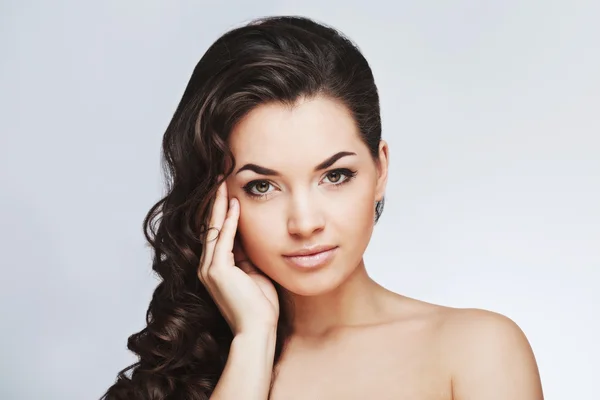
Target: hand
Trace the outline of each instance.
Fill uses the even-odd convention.
[[[221,313],[228,323],[234,335],[251,331],[270,329],[276,330],[279,313],[279,304],[276,290],[272,282],[251,264],[237,240],[235,239],[240,211],[238,199],[232,198],[228,206],[227,185],[223,182],[217,192],[211,213],[209,226],[204,242],[204,249],[198,270],[198,276],[217,305]]]

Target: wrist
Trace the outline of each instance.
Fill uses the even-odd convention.
[[[263,366],[267,370],[271,371],[273,363],[276,345],[276,329],[257,329],[253,330],[248,330],[238,334],[234,338],[231,345],[231,352],[242,356],[247,360],[254,360],[250,362],[258,362],[258,365]]]
[[[257,327],[248,328],[241,331],[235,334],[233,338],[239,338],[252,340],[267,339],[276,339],[277,327],[275,326],[255,326]]]

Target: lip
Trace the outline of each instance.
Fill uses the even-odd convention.
[[[331,261],[337,251],[338,246],[317,246],[289,254],[283,256],[286,261],[299,268],[315,268],[323,266]]]

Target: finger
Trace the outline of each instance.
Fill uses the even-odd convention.
[[[233,198],[232,197],[226,219],[222,227],[220,236],[214,248],[213,263],[211,265],[219,267],[225,265],[228,261],[232,263],[233,259],[232,254],[235,236],[236,235],[239,216],[239,203],[237,199]]]
[[[236,235],[235,239],[234,237],[233,252],[234,256],[234,260],[236,263],[241,260],[247,259],[247,257],[242,245],[241,241],[238,235]]]
[[[208,224],[212,214],[214,206],[214,202],[215,198],[213,197],[210,201],[207,207],[208,209],[208,216],[205,220],[203,225],[201,225],[202,229],[200,233],[201,237],[200,236],[201,241],[200,241],[203,245],[201,253],[198,269],[199,272],[200,268],[204,265],[204,261],[206,257],[206,250],[205,252],[206,247],[208,232]]]
[[[227,188],[225,183],[223,182],[219,187],[215,195],[211,209],[210,214],[203,239],[203,261],[201,266],[204,270],[209,267],[211,263],[214,250],[217,241],[224,221],[227,213]]]
[[[221,233],[227,212],[227,188],[224,181],[217,190],[206,234],[204,239],[203,260],[201,267],[201,273],[206,273],[212,262],[214,252],[216,244]]]
[[[233,248],[234,261],[235,265],[243,271],[247,273],[251,273],[257,270],[249,259],[243,248],[239,238],[235,237]]]

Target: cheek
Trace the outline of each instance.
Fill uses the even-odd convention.
[[[375,196],[372,189],[363,185],[357,185],[353,190],[349,190],[339,199],[335,203],[331,210],[332,215],[335,215],[335,223],[338,227],[338,231],[344,234],[344,239],[353,241],[353,237],[359,240],[365,235],[369,235],[374,224],[375,210]]]
[[[241,209],[240,218],[238,224],[238,231],[244,250],[251,261],[256,265],[262,267],[270,254],[277,248],[278,241],[280,241],[285,232],[280,232],[277,227],[281,226],[281,222],[277,212],[269,211],[269,207],[254,207],[250,206],[245,208],[241,204]]]

